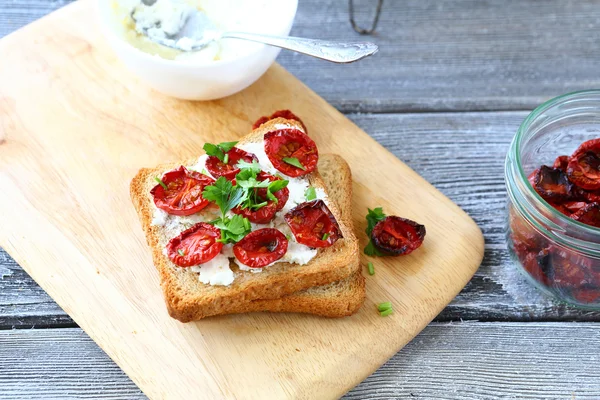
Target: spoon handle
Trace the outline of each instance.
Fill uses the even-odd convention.
[[[378,46],[373,43],[367,42],[338,42],[292,37],[281,37],[249,33],[237,32],[226,32],[221,35],[221,38],[234,38],[257,42],[294,51],[336,63],[350,63],[361,59],[371,55],[378,51]]]

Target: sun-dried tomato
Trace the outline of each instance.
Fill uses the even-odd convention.
[[[577,150],[572,155],[569,159],[567,170],[568,177],[573,183],[582,188],[588,190],[595,190],[600,189],[600,139],[592,139],[581,144]]]
[[[585,224],[596,227],[600,227],[600,203],[595,202],[587,204],[571,215],[571,218]]]
[[[573,185],[569,180],[566,174],[562,170],[546,166],[542,166],[532,178],[534,189],[546,200],[550,202],[557,202],[559,203],[570,199],[573,194]]]
[[[562,171],[566,173],[569,160],[569,156],[563,155],[558,157],[557,157],[555,161],[554,160],[553,168],[562,170]]]
[[[295,120],[299,122],[303,128],[304,132],[308,133],[306,126],[300,118],[289,110],[285,109],[283,110],[279,110],[275,112],[270,116],[264,116],[260,118],[253,124],[252,129],[255,129],[259,127],[263,124],[267,122],[276,118],[282,118],[290,120]]]
[[[388,216],[376,224],[372,230],[371,237],[373,243],[378,249],[387,254],[394,255],[406,255],[420,247],[426,234],[425,226],[419,224],[414,221],[396,216]]]

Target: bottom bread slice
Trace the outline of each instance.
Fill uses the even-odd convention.
[[[365,299],[365,279],[362,274],[358,256],[353,266],[356,272],[351,276],[345,279],[325,285],[312,287],[277,299],[261,299],[240,303],[233,304],[229,307],[222,309],[221,315],[249,312],[287,312],[308,313],[328,317],[340,317],[352,315],[360,308]],[[341,216],[349,226],[353,226],[352,219],[352,210],[351,193],[341,193],[341,188],[349,188],[344,190],[352,190],[352,180],[349,167],[342,157],[332,154],[323,154],[320,159],[318,167],[331,198],[337,203]]]

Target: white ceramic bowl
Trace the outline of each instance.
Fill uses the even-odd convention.
[[[188,61],[168,60],[144,52],[134,47],[121,37],[115,25],[116,21],[110,0],[97,0],[97,9],[102,30],[107,40],[124,64],[151,87],[167,95],[187,100],[210,100],[229,96],[244,89],[261,77],[273,62],[281,49],[265,45],[247,42],[247,52],[235,58],[215,61],[194,63]],[[297,9],[297,0],[281,0],[286,6],[278,8],[278,13],[268,17],[272,22],[267,27],[261,26],[260,33],[285,36],[290,32]]]

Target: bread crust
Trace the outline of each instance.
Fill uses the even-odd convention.
[[[141,169],[131,182],[130,189],[132,201],[140,219],[148,243],[152,251],[152,258],[158,271],[168,311],[173,318],[186,322],[224,313],[237,308],[241,309],[252,300],[278,299],[284,296],[316,286],[325,285],[348,278],[357,272],[358,243],[353,231],[351,219],[343,218],[336,205],[330,202],[329,207],[340,225],[344,238],[328,248],[319,250],[317,256],[304,266],[286,263],[278,263],[257,274],[245,271],[240,271],[234,263],[231,264],[237,279],[229,286],[213,286],[204,284],[199,281],[195,272],[175,266],[163,253],[164,243],[168,240],[159,227],[152,225],[152,220],[155,208],[149,191],[156,183],[153,178],[180,165],[193,165],[196,159],[177,163],[166,164],[150,169]],[[261,126],[240,140],[240,144],[262,140],[264,133],[274,129],[277,124],[285,124],[301,128],[295,120],[275,119]],[[308,178],[312,186],[326,189],[322,178],[316,170]],[[344,192],[351,193],[351,182]]]

